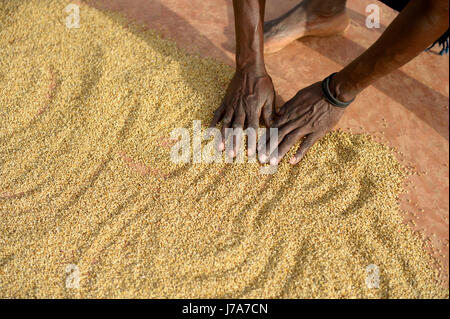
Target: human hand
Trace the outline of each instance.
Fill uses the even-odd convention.
[[[329,103],[322,93],[321,81],[314,84],[301,90],[290,100],[283,106],[275,117],[273,127],[278,128],[278,153],[276,150],[271,154],[264,153],[266,149],[259,149],[260,159],[264,162],[270,161],[271,165],[276,165],[284,156],[302,137],[306,136],[296,154],[290,159],[290,163],[294,165],[299,162],[314,143],[334,127],[344,113],[345,108],[335,106]],[[267,141],[269,136],[266,136]]]
[[[222,120],[222,126],[221,130],[222,136],[222,141],[219,146],[219,150],[223,151],[225,149],[226,133],[226,128],[239,128],[243,129],[250,127],[256,130],[259,126],[259,121],[262,114],[265,126],[270,127],[273,119],[274,110],[275,94],[273,83],[269,75],[265,72],[256,71],[251,68],[247,68],[243,70],[237,70],[228,87],[221,106],[215,112],[210,127],[214,127]],[[235,136],[233,143],[234,146],[229,155],[234,158],[239,150],[242,136]],[[249,150],[256,149],[256,145],[249,145]],[[256,143],[256,142],[249,138],[249,143]]]

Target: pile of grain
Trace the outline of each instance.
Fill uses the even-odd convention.
[[[444,297],[449,295],[437,281],[437,273],[421,241],[401,221],[397,196],[402,189],[403,169],[386,147],[373,141],[368,136],[337,132],[330,134],[314,147],[301,164],[293,167],[283,161],[275,175],[259,175],[258,164],[173,164],[170,160],[170,131],[176,127],[191,127],[193,120],[209,121],[224,92],[233,70],[216,62],[187,55],[168,42],[149,32],[141,32],[114,16],[81,5],[81,25],[79,29],[68,29],[65,24],[67,2],[60,0],[0,1],[0,297],[385,297]],[[366,287],[366,267],[371,264],[378,265],[380,276],[379,290]],[[66,288],[67,264],[75,264],[81,275],[79,288]]]

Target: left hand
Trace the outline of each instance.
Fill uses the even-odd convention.
[[[262,117],[266,126],[269,127],[273,119],[275,95],[274,86],[270,77],[265,71],[261,71],[256,67],[252,66],[244,69],[237,69],[228,87],[221,106],[215,112],[209,128],[215,127],[222,120],[222,141],[218,149],[221,151],[225,150],[226,138],[226,129],[231,128],[238,128],[243,129],[250,127],[257,130],[259,126],[260,117]],[[241,134],[233,140],[233,149],[229,155],[235,157],[240,149],[241,139]],[[257,146],[253,144],[248,147],[250,156]],[[250,138],[248,143],[255,143]]]
[[[259,157],[269,161],[272,165],[276,165],[284,156],[302,137],[306,136],[296,154],[289,160],[292,165],[297,164],[305,155],[312,145],[334,127],[344,113],[345,108],[338,107],[331,104],[324,98],[320,81],[314,84],[301,90],[281,108],[274,120],[272,127],[278,128],[278,157],[275,152],[269,155],[264,153]]]

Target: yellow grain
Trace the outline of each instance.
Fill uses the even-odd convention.
[[[314,146],[301,163],[293,168],[283,160],[276,175],[260,176],[258,164],[173,164],[170,160],[170,131],[176,127],[191,127],[194,119],[206,124],[219,104],[232,73],[231,68],[214,61],[186,54],[172,43],[150,32],[142,32],[115,16],[81,5],[81,28],[67,30],[65,23],[67,2],[60,0],[0,1],[0,297],[52,297],[56,298],[129,297],[246,297],[427,298],[449,297],[439,280],[438,271],[429,255],[423,248],[423,240],[402,222],[398,199],[406,172],[387,147],[374,141],[371,137],[338,131],[331,133]],[[80,289],[66,288],[67,264],[76,264],[81,274]],[[376,264],[380,271],[380,288],[371,290],[366,285],[366,266]]]

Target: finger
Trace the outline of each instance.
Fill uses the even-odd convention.
[[[282,106],[279,113],[275,116],[272,123],[272,127],[280,127],[284,125],[290,121],[291,120],[288,112],[287,111],[288,107],[286,106]],[[280,111],[283,110],[283,112]]]
[[[270,140],[275,139],[275,136],[271,136],[273,135],[273,133],[270,128],[266,128],[258,143],[258,148],[259,158],[261,162],[261,163],[265,163],[269,160],[269,156],[271,152],[270,148],[268,147]],[[274,129],[278,129],[278,133],[280,133],[280,129],[278,125],[279,119],[275,118],[275,119],[271,124],[271,128]],[[290,132],[282,132],[286,134]],[[282,139],[278,138],[278,142]]]
[[[276,113],[273,119],[272,126],[273,127],[279,127],[288,121],[286,114],[290,104],[292,100],[289,100],[289,101],[282,105],[278,111]]]
[[[269,128],[271,129],[266,129],[264,135],[260,140],[258,143],[259,145],[259,150],[258,150],[261,163],[267,163],[270,159],[270,155],[275,152],[279,145],[278,134],[278,128]]]
[[[274,165],[278,164],[288,151],[304,136],[309,133],[311,133],[305,127],[301,127],[296,129],[292,131],[284,137],[284,138],[280,143],[277,150],[274,151],[270,156],[270,162],[273,166]]]
[[[215,111],[211,122],[209,127],[211,128],[216,126],[217,124],[221,119],[224,113],[225,107],[225,101],[223,101],[220,107]]]
[[[278,128],[278,143],[281,143],[286,136],[295,130],[301,128],[305,127],[307,123],[307,118],[303,116],[304,117],[297,118],[286,123],[282,126]],[[309,131],[305,134],[310,133]]]
[[[246,114],[247,130],[248,152],[248,157],[255,155],[256,151],[257,136],[258,132],[259,124],[259,117],[257,113],[255,112],[249,112]]]
[[[259,117],[260,115],[252,110],[246,114],[247,126],[250,127],[254,128],[256,130],[259,126]]]
[[[310,133],[304,140],[296,153],[290,160],[290,164],[294,165],[301,161],[304,157],[307,152],[315,143],[322,135],[323,134],[314,133]]]
[[[280,147],[286,137],[293,132],[297,130],[301,131],[303,135],[310,133],[306,125],[308,119],[303,113],[303,115],[295,119],[285,123],[282,125],[278,126],[278,137],[277,135],[278,140],[274,141]],[[271,150],[270,155],[266,154],[273,165],[277,164],[281,159],[285,155],[279,156],[274,152],[279,152],[278,148],[277,150]],[[285,119],[288,116],[284,116]],[[275,124],[278,124],[276,120]]]
[[[263,119],[264,123],[267,128],[270,128],[273,122],[274,116],[274,111],[275,107],[274,106],[275,102],[274,98],[275,94],[274,94],[270,96],[263,107],[262,112]]]
[[[233,108],[228,108],[226,111],[224,116],[222,120],[222,127],[221,129],[222,141],[219,145],[219,151],[221,151],[225,150],[225,143],[227,138],[226,133],[228,133],[229,130],[226,129],[230,128],[230,127],[234,112]]]
[[[247,127],[246,132],[247,137],[248,155],[249,158],[253,157],[256,153],[257,133],[258,133],[257,128],[251,127]]]
[[[285,104],[280,107],[277,113],[277,116],[280,117],[285,116],[287,111],[292,103],[293,102],[292,99],[288,101]]]
[[[241,104],[235,113],[235,114],[232,127],[236,130],[233,131],[233,146],[234,144],[233,150],[230,151],[229,156],[234,157],[239,153],[242,142],[242,139],[243,127],[245,123],[245,111]]]
[[[270,138],[270,133],[271,135],[270,129],[266,128],[261,128],[264,130],[262,135],[261,136],[258,141],[258,157],[261,163],[265,163],[268,161],[269,157],[270,151],[267,149],[269,144]]]

